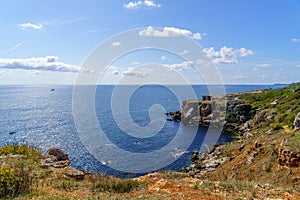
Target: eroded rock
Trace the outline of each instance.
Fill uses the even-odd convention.
[[[70,177],[75,179],[76,180],[83,180],[85,176],[85,173],[83,171],[79,170],[77,170],[69,166],[65,168],[65,174]]]
[[[278,160],[277,162],[279,167],[296,167],[300,166],[300,154],[295,153],[287,149],[282,146],[280,146],[278,152]]]
[[[296,131],[300,130],[300,111],[295,118],[294,121],[293,126],[294,124],[294,130]]]
[[[197,178],[202,178],[206,173],[211,172],[213,171],[228,159],[228,158],[223,155],[223,149],[224,145],[213,145],[206,149],[206,151],[199,154],[198,152],[194,152],[192,156],[192,160],[194,164],[193,164],[186,168],[186,172],[188,172],[189,176],[191,176]]]
[[[43,167],[47,167],[62,168],[66,167],[70,165],[70,160],[67,154],[62,150],[58,148],[52,147],[54,148],[49,149],[44,156],[45,157],[41,162],[41,166]]]

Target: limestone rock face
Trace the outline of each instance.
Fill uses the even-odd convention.
[[[300,130],[300,111],[295,118],[294,121],[294,125],[293,123],[294,127],[295,132],[296,131]]]
[[[227,160],[229,159],[228,157],[224,156],[223,151],[223,149],[224,145],[213,145],[206,149],[206,151],[201,153],[197,152],[193,152],[192,159],[193,164],[186,168],[185,171],[191,176],[197,178],[202,178],[206,173],[214,171],[215,169]]]
[[[237,99],[232,100],[228,100],[221,97],[215,97],[210,100],[205,96],[204,100],[184,100],[182,104],[181,115],[181,120],[184,125],[198,125],[203,126],[221,123],[225,121],[228,126],[234,126],[234,130],[240,125],[244,123],[253,118],[255,114],[255,110],[253,109],[251,105],[245,103],[245,101]]]

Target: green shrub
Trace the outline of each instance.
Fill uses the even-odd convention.
[[[41,154],[39,150],[37,148],[23,144],[22,145],[14,144],[12,145],[7,145],[0,147],[0,155],[7,155],[11,154],[16,155],[23,155],[27,157],[28,158],[32,158],[36,159],[40,158]]]
[[[193,185],[193,189],[196,189],[194,190],[198,189],[199,186],[198,183],[196,183]]]
[[[29,175],[29,170],[25,168],[23,164],[19,164],[19,165],[13,168],[6,166],[0,168],[0,198],[13,198],[23,194],[25,194],[29,192],[31,188],[32,182],[32,180]]]
[[[273,130],[278,130],[283,129],[282,125],[277,123],[273,125]]]

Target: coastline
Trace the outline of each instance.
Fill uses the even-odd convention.
[[[293,199],[300,199],[300,148],[300,114],[300,99],[300,82],[278,90],[267,90],[260,92],[250,92],[234,94],[234,97],[238,96],[240,100],[245,100],[257,112],[248,120],[242,121],[237,127],[239,139],[232,142],[210,146],[205,152],[193,154],[192,158],[194,163],[186,169],[185,173],[166,171],[155,172],[136,178],[130,178],[120,179],[102,174],[95,174],[75,169],[69,166],[71,162],[67,154],[56,149],[56,153],[49,153],[39,156],[34,153],[27,153],[19,155],[21,151],[16,154],[7,152],[0,158],[2,169],[5,165],[17,167],[16,163],[26,163],[25,170],[33,182],[38,181],[37,186],[31,185],[29,191],[21,195],[19,199],[28,199],[32,195],[35,199],[52,198],[64,199],[67,195],[70,199],[87,198],[110,198],[133,199],[137,198],[160,199],[176,199],[183,197],[191,199],[218,199],[243,197],[247,199],[255,198],[260,199],[270,198]],[[18,167],[14,170],[18,172]],[[11,149],[19,149],[15,147]]]

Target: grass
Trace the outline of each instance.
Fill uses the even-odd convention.
[[[138,181],[130,179],[121,179],[113,177],[109,177],[101,175],[96,175],[93,177],[94,181],[94,185],[92,189],[94,191],[100,192],[119,193],[128,193],[132,191],[140,186],[140,184]]]
[[[273,90],[265,90],[264,92],[256,94],[250,94],[244,93],[246,94],[241,95],[241,98],[246,100],[248,104],[249,103],[255,108],[266,109],[266,115],[275,115],[275,122],[282,126],[283,125],[287,125],[292,127],[294,118],[295,118],[296,114],[300,112],[300,84],[298,83],[294,83],[284,88]],[[275,105],[271,105],[271,102],[277,99],[280,101]]]
[[[160,175],[160,178],[169,179],[179,179],[187,177],[187,175],[185,174],[172,171],[168,170],[161,170],[159,171],[158,171]]]
[[[250,181],[234,180],[227,180],[229,181],[221,182],[220,185],[221,187],[225,188],[227,192],[231,192],[240,191],[246,190],[251,192],[254,191],[255,187],[255,183]]]
[[[0,156],[3,156],[0,160],[0,199],[11,199],[15,198],[24,199],[32,198],[45,199],[70,199],[66,196],[63,198],[57,196],[51,193],[55,191],[59,193],[65,193],[77,191],[83,189],[94,194],[101,194],[100,196],[104,193],[111,194],[128,193],[136,190],[143,185],[135,179],[121,179],[114,177],[98,174],[91,174],[81,181],[77,181],[69,177],[65,177],[65,172],[61,169],[57,169],[49,168],[45,169],[40,167],[40,160],[42,156],[39,150],[33,147],[26,145],[20,145],[14,144],[12,145],[7,145],[0,147]],[[10,155],[21,155],[16,157]]]

